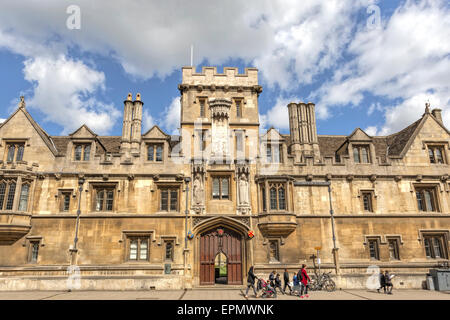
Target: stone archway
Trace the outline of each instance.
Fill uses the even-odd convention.
[[[247,227],[234,219],[219,217],[207,219],[196,229],[197,239],[195,258],[197,267],[195,268],[199,285],[213,285],[217,283],[225,283],[229,285],[241,285],[243,282],[244,268],[246,268],[247,246],[246,236]],[[226,258],[226,282],[221,275],[217,276],[216,265],[216,258],[219,253],[223,253]]]
[[[201,285],[209,285],[216,284],[218,279],[215,268],[215,262],[218,254],[223,253],[226,257],[226,273],[227,275],[226,284],[242,284],[242,235],[228,228],[220,226],[204,232],[200,237],[200,271],[199,273]]]

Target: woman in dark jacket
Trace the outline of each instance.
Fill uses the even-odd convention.
[[[256,298],[257,296],[257,292],[254,285],[255,283],[255,279],[257,279],[256,275],[254,273],[254,268],[255,267],[251,266],[248,272],[247,281],[247,287],[245,295],[245,298],[248,298],[248,292],[250,288],[253,288],[253,290]]]

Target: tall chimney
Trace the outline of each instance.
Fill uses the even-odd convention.
[[[121,148],[120,146],[121,152],[127,152],[130,150],[131,144],[131,130],[133,107],[132,95],[133,94],[129,93],[126,100],[124,101],[124,105],[123,126],[122,131]]]
[[[443,124],[442,115],[442,110],[437,108],[436,108],[431,111],[431,112],[434,117],[442,124]]]
[[[313,157],[314,161],[318,161],[320,156],[320,149],[319,151],[315,113],[315,104],[311,102],[305,103],[301,102],[299,103],[290,103],[288,106],[291,143],[291,153],[294,157],[296,162],[301,162],[306,157]]]
[[[141,101],[141,97],[140,93],[138,93],[137,92],[136,99],[133,103],[132,127],[131,134],[131,145],[132,153],[139,154],[140,152],[141,137],[142,123],[142,112],[143,102]]]

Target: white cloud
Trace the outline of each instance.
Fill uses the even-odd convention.
[[[446,118],[450,107],[449,103],[450,89],[450,42],[446,39],[450,39],[450,9],[443,0],[425,1],[407,1],[397,9],[389,19],[385,21],[381,28],[369,30],[364,27],[357,32],[349,47],[349,53],[356,57],[335,71],[333,80],[323,85],[320,89],[313,93],[311,97],[321,99],[318,103],[321,109],[321,115],[327,117],[329,107],[350,104],[359,105],[366,93],[379,97],[400,101],[389,107],[381,108],[385,113],[386,122],[378,132],[385,134],[401,129],[417,119],[423,112],[425,103],[428,99],[436,101],[434,106],[442,108]],[[369,107],[368,115],[370,115],[378,106]]]
[[[175,134],[173,135],[179,134],[178,127],[179,129],[180,121],[181,109],[180,98],[178,97],[174,97],[171,102],[169,106],[165,108],[163,118],[162,116],[161,123],[160,121],[162,127],[166,129],[168,134]]]
[[[116,120],[121,114],[112,105],[106,104],[93,98],[93,94],[104,88],[105,77],[103,73],[90,68],[80,61],[69,60],[65,56],[61,56],[55,59],[48,57],[44,57],[30,58],[25,61],[24,74],[26,80],[33,83],[34,93],[31,99],[27,99],[27,106],[38,109],[46,115],[45,120],[60,124],[64,129],[62,134],[66,134],[77,129],[81,124],[85,124],[98,134],[105,134],[110,131]]]
[[[378,132],[377,127],[375,126],[370,126],[363,130],[370,136],[376,136]]]
[[[289,129],[289,117],[287,105],[291,102],[298,102],[301,100],[296,97],[282,98],[284,97],[278,97],[274,106],[265,113],[260,115],[260,131],[265,132],[269,127],[273,127],[278,130],[285,130]]]
[[[143,111],[143,117],[142,121],[143,133],[147,132],[155,123],[155,119],[152,116],[148,111],[149,110],[145,109]]]
[[[67,52],[70,47],[76,46],[82,50],[115,57],[129,74],[139,77],[147,78],[157,75],[163,77],[189,63],[191,43],[195,46],[194,64],[206,59],[212,64],[221,64],[230,58],[241,59],[260,68],[263,77],[269,85],[279,84],[282,89],[291,90],[303,83],[310,83],[317,74],[333,66],[341,54],[342,49],[351,40],[351,30],[354,25],[353,17],[369,0],[331,0],[319,3],[314,0],[293,1],[289,0],[270,1],[266,0],[213,2],[202,0],[186,3],[163,1],[128,1],[125,8],[122,1],[109,1],[107,5],[85,0],[76,2],[81,10],[81,30],[70,30],[66,28],[66,19],[70,16],[66,13],[67,3],[55,0],[46,2],[46,6],[34,1],[18,1],[7,0],[2,2],[2,9],[0,13],[0,32],[9,37],[8,46],[20,51],[35,52],[50,51]],[[6,40],[0,41],[0,46],[5,46]],[[30,45],[32,41],[36,46]]]

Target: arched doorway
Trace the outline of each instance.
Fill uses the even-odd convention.
[[[231,284],[242,284],[242,247],[243,243],[241,234],[231,229],[219,226],[204,232],[200,235],[200,285],[212,285],[216,283]]]

